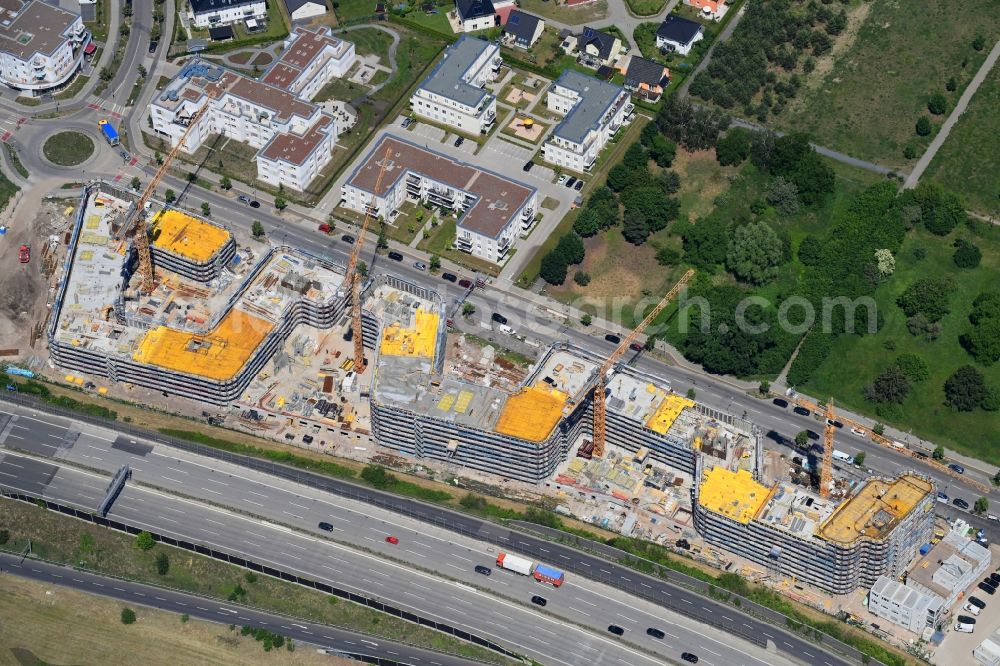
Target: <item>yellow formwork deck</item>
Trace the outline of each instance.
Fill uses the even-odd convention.
[[[402,356],[433,359],[440,318],[438,314],[418,308],[415,313],[414,328],[403,328],[397,322],[384,329],[380,353],[387,356]]]
[[[667,432],[684,409],[694,407],[695,402],[685,397],[675,394],[668,394],[660,404],[655,412],[648,420],[646,426],[659,434],[663,434]]]
[[[138,349],[133,355],[133,360],[139,362],[220,381],[230,379],[240,370],[273,327],[272,323],[239,310],[231,310],[213,331],[205,335],[198,335],[162,326],[148,331],[140,342]]]
[[[536,442],[544,440],[551,432],[559,420],[567,400],[567,394],[559,390],[539,387],[529,387],[508,398],[500,415],[496,427],[498,433]]]
[[[853,496],[841,504],[817,530],[817,536],[829,541],[842,544],[852,544],[861,536],[876,539],[883,537],[923,500],[933,494],[934,488],[930,482],[913,474],[904,474],[892,481],[873,477]],[[933,510],[932,500],[928,500],[925,510]]]
[[[224,229],[197,219],[176,210],[166,210],[157,215],[153,224],[154,230],[158,230],[159,234],[153,242],[153,246],[197,263],[205,263],[215,255],[230,240],[230,233]]]
[[[701,505],[714,512],[725,516],[742,524],[748,524],[757,514],[769,497],[770,489],[755,480],[750,472],[743,469],[733,472],[723,467],[713,467],[704,471],[698,499]]]

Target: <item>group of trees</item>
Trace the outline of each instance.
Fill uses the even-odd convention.
[[[559,285],[565,281],[569,265],[580,264],[585,256],[585,248],[580,236],[573,231],[562,236],[556,246],[542,257],[540,272],[540,277],[550,284]]]
[[[805,205],[812,205],[818,203],[829,193],[833,191],[835,183],[835,176],[832,168],[811,146],[808,135],[801,133],[794,133],[779,137],[770,132],[760,132],[753,143],[751,156],[755,165],[776,177],[781,177],[796,187],[798,197]]]
[[[969,316],[971,326],[960,337],[960,343],[978,362],[988,367],[1000,359],[1000,292],[992,291],[980,294],[973,302],[973,309]]]
[[[656,126],[662,135],[691,151],[704,150],[716,146],[720,135],[730,127],[731,119],[727,114],[711,108],[697,107],[686,97],[672,95],[665,98],[656,118]],[[647,143],[646,131],[642,140]]]
[[[944,385],[944,392],[947,405],[958,411],[971,412],[978,408],[990,411],[997,411],[1000,407],[1000,394],[995,390],[987,386],[984,375],[972,365],[966,365],[957,369],[946,381]]]
[[[741,23],[730,39],[717,44],[713,57],[704,71],[696,76],[690,86],[690,93],[726,109],[742,105],[744,113],[765,121],[770,113],[780,113],[789,99],[796,95],[801,82],[798,70],[803,54],[810,54],[800,65],[806,74],[815,67],[815,58],[828,53],[832,47],[832,36],[840,35],[848,23],[845,9],[835,11],[821,4],[811,3],[803,11],[788,0],[773,0],[766,3],[755,3],[747,6]]]

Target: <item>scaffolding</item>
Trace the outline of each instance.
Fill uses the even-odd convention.
[[[156,216],[153,226],[155,240],[153,242],[154,247],[199,264],[206,263],[227,244],[231,236],[227,230],[185,214],[176,210],[165,210]]]
[[[568,398],[567,394],[559,390],[539,387],[529,387],[508,398],[499,417],[496,427],[498,433],[530,441],[539,442],[547,438],[560,419]]]
[[[134,361],[220,381],[230,379],[243,367],[260,344],[273,328],[272,322],[254,316],[241,310],[233,310],[229,312],[212,331],[204,335],[195,334],[159,325],[145,334],[133,356]]]

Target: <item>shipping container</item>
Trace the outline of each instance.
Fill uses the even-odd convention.
[[[535,568],[533,574],[534,578],[538,581],[548,583],[555,587],[559,587],[563,584],[565,577],[564,573],[547,566],[539,564]]]
[[[534,565],[530,560],[502,552],[497,555],[496,563],[498,567],[510,570],[523,575],[531,575],[534,569]]]

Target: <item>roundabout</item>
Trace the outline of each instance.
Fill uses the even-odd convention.
[[[95,142],[90,136],[79,131],[68,130],[56,133],[47,138],[42,147],[42,154],[45,160],[58,167],[73,167],[81,165],[89,159],[95,153]]]

